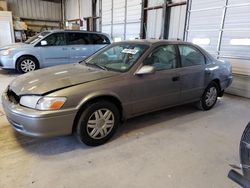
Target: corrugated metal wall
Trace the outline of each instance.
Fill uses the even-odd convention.
[[[184,37],[185,30],[186,12],[186,6],[188,5],[182,5],[180,6],[172,7],[171,10],[170,17],[169,34],[169,39],[181,39],[181,41]],[[183,0],[174,0],[173,3],[183,2]]]
[[[92,15],[92,0],[66,0],[65,3],[65,9],[66,7],[65,14],[66,20],[70,20],[79,19],[83,20],[83,25],[81,29],[87,30],[87,24],[86,20],[83,19],[86,17],[91,17]],[[99,25],[98,23],[97,28],[99,31]],[[98,2],[97,4],[99,4]]]
[[[147,20],[146,37],[148,39],[158,39],[162,38],[163,16],[163,9],[161,8],[162,9],[148,10],[147,14]],[[164,2],[164,0],[148,0],[148,7],[154,7],[152,6],[162,5]]]
[[[183,39],[185,28],[185,27],[186,5],[182,5],[180,6],[172,7],[170,11],[169,36],[168,34],[168,39],[175,39],[180,38],[178,39]],[[164,11],[161,7],[161,9],[150,10],[148,11],[147,22],[146,38],[150,38],[157,39],[163,38],[164,27],[163,22]],[[151,7],[164,4],[164,0],[149,0],[148,3],[148,7]],[[183,2],[183,0],[173,0],[172,3],[176,3]]]
[[[233,67],[233,73],[235,74],[235,78],[233,84],[228,91],[231,93],[247,97],[250,97],[250,83],[249,83],[250,67],[250,4],[249,0],[193,0],[189,6],[189,16],[186,33],[186,39],[192,42],[196,41],[201,46],[218,58],[221,59],[229,60]]]
[[[226,58],[231,60],[233,67],[235,73],[244,74],[250,75],[250,64],[245,62],[245,60],[250,60],[250,45],[237,45],[230,43],[235,39],[246,39],[250,38],[250,4],[249,0],[193,0],[189,12],[190,14],[189,19],[189,23],[187,29],[187,34],[186,36],[188,41],[192,41],[195,39],[205,39],[210,40],[208,44],[199,44],[204,48],[215,56],[219,58]]]
[[[53,20],[60,21],[61,19],[61,4],[59,3],[55,3],[46,1],[38,0],[6,0],[8,5],[8,9],[12,11],[13,15],[19,17],[36,19]]]
[[[140,38],[141,20],[142,0],[97,0],[97,16],[102,17],[97,22],[97,30],[102,32],[107,33],[115,40],[127,40],[131,39]],[[169,33],[169,38],[183,38],[184,32],[185,19],[186,11],[186,4],[181,6],[173,7],[171,9],[171,13]],[[67,20],[83,18],[84,17],[91,16],[91,11],[92,7],[91,0],[66,0],[66,18]],[[163,22],[163,9],[159,9],[155,10],[149,10],[148,13],[147,19],[146,38],[162,38],[162,34],[164,29]],[[164,3],[164,0],[148,0],[148,7],[152,6],[161,5]],[[183,0],[174,0],[173,3],[179,2],[183,2]]]
[[[6,0],[8,6],[8,10],[11,11],[14,17],[19,17],[24,18],[24,20],[28,25],[28,27],[34,30],[39,31],[41,30],[41,27],[46,27],[48,25],[49,29],[54,28],[59,28],[59,23],[61,20],[61,4],[59,3],[55,3],[46,1],[38,0]],[[39,20],[41,21],[35,21],[37,20],[35,19]],[[33,19],[34,20],[29,20],[29,19]],[[44,20],[48,20],[47,22]]]
[[[101,25],[102,32],[109,33],[111,37],[116,40],[132,39],[139,38],[140,34],[140,29],[141,7],[141,0],[102,0],[102,10],[101,8],[102,16],[101,14],[102,20],[101,19],[102,27]]]
[[[142,0],[102,0],[102,31],[107,33],[111,35],[113,39],[132,39],[140,37],[141,19],[141,6]],[[148,10],[147,19],[146,38],[152,38],[157,39],[162,38],[162,34],[164,30],[163,19],[163,9],[156,9],[154,10]],[[169,38],[183,38],[184,34],[184,30],[186,10],[186,4],[181,6],[171,8],[171,13],[169,33]],[[164,4],[164,0],[148,0],[148,7],[150,7]],[[182,0],[174,0],[173,3],[184,1]]]
[[[65,1],[66,13],[66,20],[79,19],[79,18],[84,19],[82,18],[92,16],[92,0],[67,0]]]

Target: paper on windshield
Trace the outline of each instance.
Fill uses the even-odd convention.
[[[123,48],[122,53],[133,54],[133,55],[137,53],[139,50],[137,49],[124,49]]]

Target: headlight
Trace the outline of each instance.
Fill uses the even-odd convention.
[[[32,96],[22,96],[20,100],[20,104],[27,107],[36,109],[41,110],[57,110],[61,108],[66,101],[66,98],[64,97],[50,97]]]
[[[36,109],[43,110],[57,110],[61,108],[66,101],[66,98],[64,97],[44,97],[42,98],[41,98],[38,102],[36,106]]]
[[[20,100],[20,104],[27,107],[32,108],[36,108],[37,103],[41,97],[42,96],[22,96]]]
[[[6,56],[10,54],[11,50],[7,49],[9,50],[4,50],[0,51],[0,54],[4,56]]]

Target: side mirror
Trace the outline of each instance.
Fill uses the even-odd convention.
[[[149,65],[145,65],[143,66],[134,74],[139,75],[150,74],[154,74],[155,72],[155,67]]]
[[[41,46],[46,46],[48,44],[46,40],[42,40],[41,42]]]

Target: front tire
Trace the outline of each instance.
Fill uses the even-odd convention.
[[[200,100],[197,105],[199,109],[207,111],[208,110],[209,110],[216,104],[219,93],[220,92],[219,89],[218,85],[214,82],[211,82],[205,90]]]
[[[97,101],[87,106],[81,113],[78,119],[77,123],[76,132],[76,136],[77,138],[80,142],[90,146],[96,146],[101,145],[107,142],[113,135],[116,131],[119,125],[120,121],[120,114],[118,108],[113,103],[106,101]]]
[[[30,72],[38,69],[39,68],[39,64],[37,60],[33,57],[27,56],[24,56],[20,57],[17,61],[16,66],[16,70],[17,68],[18,72],[23,74],[24,73]]]

